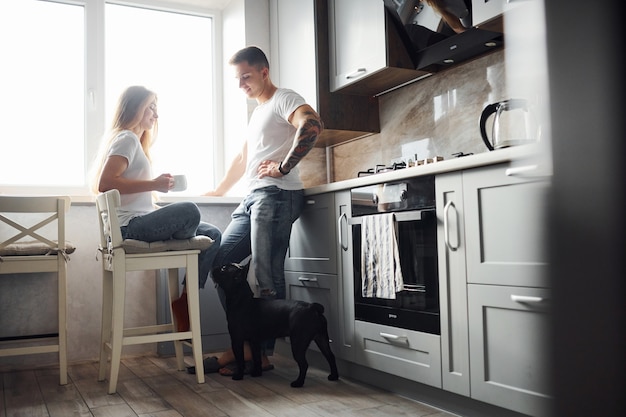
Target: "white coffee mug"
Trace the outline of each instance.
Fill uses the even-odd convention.
[[[174,183],[173,187],[169,190],[172,191],[182,191],[186,190],[187,186],[187,180],[185,175],[173,175]]]

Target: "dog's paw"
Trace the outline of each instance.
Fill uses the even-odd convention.
[[[329,374],[328,376],[328,380],[331,381],[337,381],[339,379],[339,375],[337,374]]]
[[[237,374],[237,373],[232,375],[232,380],[238,381],[243,379],[244,376],[242,372],[242,374]]]
[[[299,388],[303,386],[304,384],[304,380],[297,379],[292,382],[291,382],[290,386],[294,388]]]

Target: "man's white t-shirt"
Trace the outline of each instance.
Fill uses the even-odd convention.
[[[135,133],[129,130],[125,130],[120,132],[113,141],[109,150],[108,156],[117,155],[126,158],[128,162],[128,167],[121,176],[125,178],[140,180],[148,180],[152,179],[152,170],[151,165],[142,148],[139,139]],[[120,226],[126,226],[132,218],[141,215],[148,213],[154,210],[151,192],[139,192],[141,193],[121,194],[121,204],[118,210],[118,217],[120,222]]]
[[[288,118],[296,109],[307,103],[300,95],[289,89],[278,88],[272,97],[264,103],[257,106],[254,110],[247,129],[247,165],[244,177],[248,180],[248,192],[260,188],[274,185],[284,190],[296,190],[304,188],[299,173],[298,166],[294,167],[288,174],[279,178],[265,177],[259,180],[257,170],[261,162],[268,160],[282,162],[293,145],[296,128],[288,122]]]

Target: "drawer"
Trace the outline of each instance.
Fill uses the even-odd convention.
[[[355,361],[364,366],[439,388],[442,386],[441,378],[441,353],[440,336],[370,323],[359,321],[355,321]]]

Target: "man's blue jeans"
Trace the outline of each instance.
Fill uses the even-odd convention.
[[[198,258],[199,278],[200,288],[204,288],[209,274],[213,266],[213,262],[220,246],[221,232],[218,228],[208,223],[200,221],[201,214],[196,204],[189,202],[175,202],[147,214],[133,218],[127,226],[121,227],[122,237],[149,242],[172,239],[187,239],[197,235],[203,235],[212,238],[215,242],[207,250],[201,251]]]
[[[266,298],[284,299],[286,295],[284,268],[285,255],[288,248],[292,225],[301,214],[304,204],[304,190],[283,190],[274,186],[269,186],[252,191],[240,204],[231,215],[231,222],[223,233],[222,242],[214,263],[216,267],[234,262],[239,263],[251,255],[255,273],[260,289],[261,297]],[[223,293],[220,297],[224,306]]]
[[[223,233],[222,242],[214,263],[216,267],[225,265],[233,262],[240,263],[251,255],[255,274],[260,290],[260,297],[271,299],[285,299],[286,295],[284,268],[285,257],[288,247],[293,223],[300,215],[304,206],[304,190],[283,190],[275,186],[269,186],[252,191],[240,204],[231,215],[231,222]],[[272,355],[275,343],[273,339],[263,342],[263,350],[266,355]],[[218,296],[225,309],[225,297],[222,289],[218,287]]]

